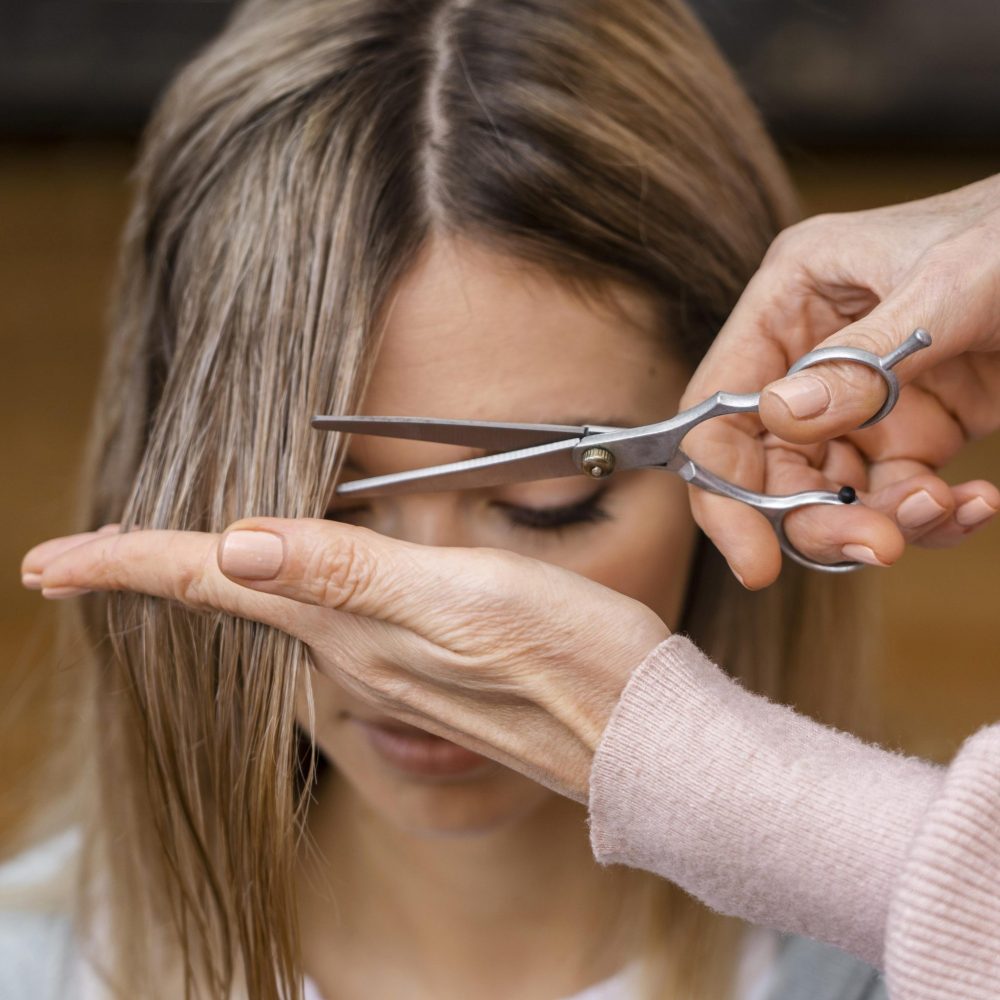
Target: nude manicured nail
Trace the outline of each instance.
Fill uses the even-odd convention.
[[[28,589],[39,590],[41,589],[41,574],[37,573],[22,573],[22,585]]]
[[[825,412],[831,402],[830,390],[822,380],[810,375],[799,375],[782,381],[769,390],[783,402],[794,417],[799,419],[815,417]]]
[[[88,593],[88,589],[73,587],[49,587],[43,588],[41,592],[43,597],[49,599],[63,599]]]
[[[846,560],[864,563],[870,565],[884,567],[890,565],[881,561],[870,547],[853,543],[842,546],[842,553]]]
[[[927,490],[920,490],[905,499],[897,508],[896,519],[901,526],[908,528],[915,528],[920,527],[933,521],[945,513],[946,508],[937,502]]]
[[[961,505],[956,511],[955,518],[958,524],[964,527],[971,527],[982,523],[996,514],[997,510],[979,496]]]
[[[219,567],[228,575],[250,580],[265,580],[274,578],[279,571],[284,560],[284,545],[281,537],[268,531],[237,530],[227,534],[219,556]]]

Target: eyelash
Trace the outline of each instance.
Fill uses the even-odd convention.
[[[494,500],[491,505],[503,511],[512,527],[555,534],[575,526],[609,520],[611,515],[599,504],[607,490],[607,486],[581,501],[566,506],[547,508],[525,507]],[[365,511],[365,506],[328,511],[326,517],[331,520]]]
[[[555,533],[579,525],[598,522],[610,519],[608,512],[599,504],[606,490],[602,489],[594,494],[576,503],[566,506],[550,508],[537,508],[523,507],[498,501],[493,502],[494,506],[504,511],[512,526],[535,531],[545,531]]]

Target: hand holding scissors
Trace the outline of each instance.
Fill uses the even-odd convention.
[[[692,428],[713,417],[759,411],[760,392],[738,394],[719,392],[668,420],[633,428],[508,423],[407,417],[349,416],[316,415],[311,421],[315,429],[367,434],[484,448],[493,452],[483,457],[353,481],[337,486],[339,495],[370,496],[422,491],[483,488],[511,482],[584,474],[593,478],[606,478],[618,470],[652,468],[678,473],[688,484],[738,501],[760,512],[771,523],[783,551],[799,564],[828,572],[846,572],[862,565],[849,561],[827,564],[810,559],[791,544],[784,531],[784,520],[789,512],[813,505],[843,505],[858,502],[855,490],[847,485],[837,492],[816,490],[780,496],[754,492],[730,482],[699,466],[680,449],[684,438]],[[899,395],[899,383],[891,368],[903,359],[932,343],[926,330],[918,329],[899,347],[882,357],[854,347],[822,347],[803,356],[789,370],[789,375],[825,361],[850,361],[874,370],[884,382],[888,393],[879,411],[861,426],[876,424],[893,410]]]
[[[968,445],[1000,430],[1000,179],[998,175],[931,198],[869,210],[815,216],[788,228],[775,240],[691,380],[681,406],[692,405],[718,387],[747,392],[763,387],[758,421],[738,418],[704,423],[685,443],[689,453],[728,479],[764,470],[768,482],[781,481],[780,492],[849,481],[866,492],[866,507],[850,516],[871,526],[866,539],[856,538],[880,561],[897,559],[907,544],[936,549],[954,547],[992,523],[1000,509],[997,463],[988,448],[977,455],[977,480],[939,475]],[[780,569],[779,550],[768,527],[751,510],[705,491],[693,491],[690,504],[697,523],[724,555],[735,574],[754,590],[773,582]],[[904,391],[891,419],[857,435],[853,430],[880,405],[885,393],[882,380],[864,366],[833,363],[790,378],[782,377],[791,360],[815,348],[852,346],[885,356],[919,325],[933,331],[934,345],[911,358],[897,374]],[[818,509],[793,521],[796,544],[829,560],[837,557],[835,541],[848,540],[837,528],[849,520]],[[878,529],[875,509],[887,518]],[[761,423],[771,436],[760,436]]]

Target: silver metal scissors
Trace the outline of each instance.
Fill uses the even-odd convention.
[[[337,495],[372,496],[424,491],[484,488],[512,482],[547,479],[582,474],[601,480],[618,470],[656,468],[674,472],[691,485],[747,504],[769,519],[784,553],[803,566],[829,572],[845,572],[859,568],[859,562],[819,563],[795,549],[785,534],[784,519],[789,512],[813,505],[842,505],[857,502],[855,490],[847,485],[837,492],[811,491],[776,497],[744,489],[700,467],[679,448],[689,430],[706,420],[722,415],[758,412],[761,393],[734,394],[721,391],[666,421],[630,428],[511,423],[406,417],[315,415],[310,423],[315,429],[462,445],[494,452],[478,458],[352,481],[338,485]],[[826,347],[807,353],[788,369],[789,375],[825,361],[852,361],[873,369],[884,379],[888,394],[882,408],[861,427],[878,423],[895,407],[900,386],[892,369],[899,361],[932,344],[927,330],[917,329],[898,347],[883,357],[855,347]]]

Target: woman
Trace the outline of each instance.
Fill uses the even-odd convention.
[[[788,185],[755,115],[700,28],[680,6],[660,3],[313,3],[251,4],[173,86],[149,130],[123,256],[119,312],[101,391],[85,524],[216,532],[237,518],[260,514],[344,519],[418,543],[512,549],[577,571],[649,607],[652,623],[685,630],[751,687],[847,727],[857,689],[844,680],[854,634],[815,646],[849,605],[855,582],[790,572],[766,595],[745,594],[712,549],[698,542],[679,481],[648,471],[603,486],[573,481],[331,507],[337,476],[428,464],[442,449],[388,441],[345,443],[309,429],[311,413],[365,411],[530,421],[644,423],[676,412],[684,385],[772,239],[794,212]],[[710,914],[656,878],[593,864],[582,808],[485,759],[372,714],[335,664],[311,663],[304,643],[251,622],[118,593],[85,607],[97,658],[92,721],[101,798],[87,829],[87,957],[122,995],[294,996],[303,972],[322,996],[572,996],[603,980],[621,996],[751,996],[782,988],[778,943]],[[839,970],[842,997],[872,995],[872,970]],[[378,668],[359,625],[340,653]]]

